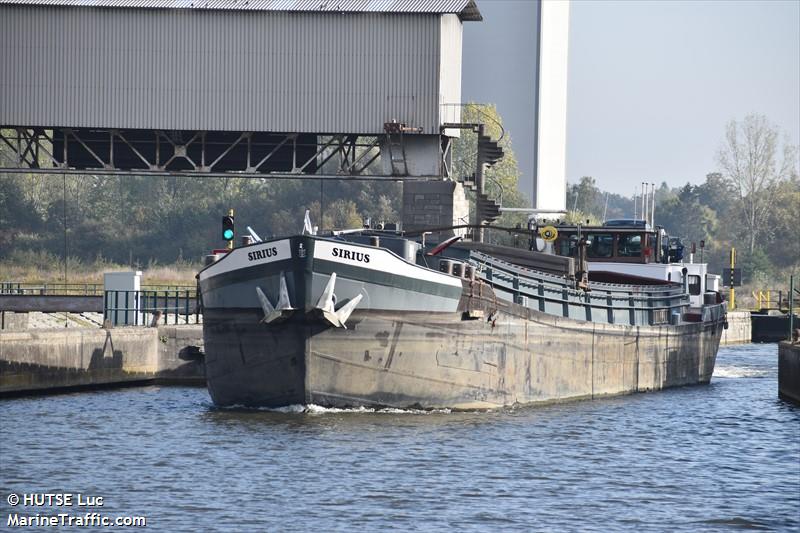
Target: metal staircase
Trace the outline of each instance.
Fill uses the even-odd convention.
[[[476,199],[476,223],[482,225],[490,224],[499,218],[500,214],[500,203],[490,197],[486,194],[483,174],[485,169],[491,167],[497,163],[504,155],[503,149],[499,146],[498,142],[483,133],[483,124],[478,129],[477,157],[475,179],[475,183],[477,192]]]
[[[476,196],[476,219],[478,224],[487,225],[497,220],[500,216],[500,203],[493,199],[489,198],[487,194],[483,193],[478,193]]]
[[[484,127],[482,123],[478,128],[478,141],[475,179],[476,189],[476,224],[483,226],[493,223],[500,215],[500,203],[493,199],[488,197],[485,190],[484,170],[494,165],[503,157],[504,153],[498,142],[484,134]],[[482,228],[477,230],[474,237],[479,243],[484,241],[484,232]]]
[[[484,123],[445,123],[442,128],[451,128],[470,129],[477,132],[477,145],[476,168],[475,173],[461,178],[463,186],[476,192],[476,225],[486,225],[490,224],[499,218],[501,205],[497,200],[491,198],[486,194],[485,187],[484,171],[494,165],[504,157],[504,151],[498,142],[484,133]],[[483,230],[479,228],[473,238],[479,242],[483,242]]]
[[[483,134],[481,127],[478,136],[478,165],[484,164],[490,167],[497,163],[504,156],[504,152],[497,142],[490,137]]]

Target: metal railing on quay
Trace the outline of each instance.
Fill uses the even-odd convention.
[[[753,290],[751,294],[753,301],[752,310],[757,311],[774,309],[779,310],[787,309],[789,304],[791,289],[789,291],[781,289],[760,289],[758,290]]]
[[[28,283],[11,281],[0,281],[0,294],[21,295],[64,296],[102,296],[104,292],[104,287],[102,283],[78,283],[48,282],[32,282]],[[196,286],[192,285],[148,284],[141,287],[141,291],[189,291],[192,297],[196,297]]]
[[[196,288],[179,290],[104,291],[104,307],[103,320],[110,320],[115,325],[149,326],[161,323],[165,325],[194,324],[201,324],[202,304],[196,297]],[[194,316],[194,321],[190,320]]]
[[[72,283],[50,282],[38,282],[28,283],[4,281],[0,283],[0,294],[23,295],[32,295],[51,296],[55,295],[62,296],[72,295],[77,296],[98,296],[102,295],[103,285],[95,283]]]

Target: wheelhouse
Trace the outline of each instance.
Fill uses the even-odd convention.
[[[645,264],[662,262],[663,254],[660,232],[641,227],[586,226],[558,226],[558,235],[553,245],[554,253],[561,256],[577,258],[580,239],[586,239],[586,257],[588,261],[595,262],[637,263]]]

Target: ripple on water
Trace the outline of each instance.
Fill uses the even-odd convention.
[[[716,365],[713,375],[714,378],[761,378],[769,376],[769,372],[767,369],[742,366]]]
[[[329,409],[316,406],[294,406],[277,410],[213,407],[204,389],[155,387],[0,401],[0,493],[66,490],[96,493],[106,498],[105,513],[147,515],[149,529],[160,531],[219,530],[362,530],[398,529],[495,531],[656,529],[682,531],[740,529],[800,529],[800,409],[776,399],[776,350],[773,344],[721,349],[711,385],[583,402],[476,412],[369,409]]]
[[[306,414],[315,415],[338,414],[415,414],[419,415],[434,414],[446,414],[452,412],[450,409],[428,409],[398,408],[375,408],[362,406],[358,407],[346,408],[327,407],[314,404],[292,404],[292,405],[281,407],[251,407],[240,405],[221,407],[214,406],[213,408],[225,411],[239,412],[258,411],[291,414]]]

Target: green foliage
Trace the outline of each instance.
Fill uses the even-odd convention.
[[[785,142],[781,150],[778,142],[779,132],[777,127],[770,123],[765,115],[751,114],[740,121],[733,120],[729,122],[726,128],[725,140],[718,153],[717,160],[720,167],[723,171],[722,178],[737,195],[735,203],[742,215],[741,220],[746,230],[749,250],[751,254],[755,251],[757,244],[763,240],[765,232],[769,231],[768,219],[778,192],[783,181],[792,179],[798,173],[796,165],[798,152],[796,147]]]
[[[220,238],[220,218],[231,208],[235,209],[237,236],[243,234],[247,225],[251,226],[263,237],[294,234],[302,229],[305,210],[310,209],[313,222],[326,228],[360,227],[364,216],[383,222],[398,222],[401,185],[395,183],[373,182],[327,182],[323,184],[324,223],[320,224],[320,180],[278,180],[235,178],[215,178],[80,176],[66,175],[66,196],[62,175],[4,175],[0,176],[0,261],[6,262],[21,251],[35,250],[63,257],[65,213],[69,256],[86,260],[102,257],[116,264],[140,267],[154,261],[168,265],[184,258],[198,261],[210,248],[222,246]],[[59,268],[59,260],[51,263]]]
[[[603,202],[603,194],[597,186],[593,177],[585,176],[580,179],[579,183],[575,184],[569,186],[567,192],[567,205],[570,211],[576,214],[571,217],[577,221],[583,220],[583,215],[597,213],[601,214],[604,207]],[[582,216],[577,216],[579,212]]]
[[[27,257],[36,268],[48,266],[55,272],[61,269],[66,234],[70,268],[102,258],[110,264],[141,268],[146,265],[167,264],[188,260],[197,261],[212,248],[225,245],[220,237],[220,219],[232,207],[235,211],[237,241],[249,224],[262,238],[295,234],[302,230],[305,211],[309,210],[313,223],[324,229],[361,227],[364,218],[383,223],[400,222],[402,185],[394,182],[317,180],[313,179],[284,180],[260,178],[210,178],[73,175],[0,174],[0,265],[16,264],[23,255],[34,250],[47,260]],[[527,200],[517,189],[519,174],[509,135],[503,136],[501,120],[493,106],[468,105],[464,110],[463,121],[486,123],[486,133],[500,141],[506,156],[487,172],[487,192],[506,206],[518,207],[528,205]],[[476,140],[474,132],[462,131],[463,137],[454,144],[455,176],[474,173]],[[505,214],[498,223],[505,225],[525,224],[525,214]],[[11,156],[6,147],[0,145],[0,158],[8,161]],[[0,278],[8,277],[4,270]]]
[[[800,181],[797,165],[797,148],[786,144],[778,151],[778,132],[763,116],[749,115],[740,124],[733,120],[727,127],[724,144],[718,156],[721,172],[708,173],[703,184],[671,188],[665,183],[656,189],[655,222],[673,236],[681,237],[685,244],[698,243],[704,239],[703,259],[710,264],[711,271],[718,272],[729,264],[730,248],[735,246],[745,283],[788,284],[788,275],[800,269]],[[568,220],[597,222],[604,219],[640,217],[640,206],[631,198],[605,193],[597,187],[593,178],[586,176],[567,188]]]
[[[577,184],[569,184],[567,188],[567,195],[566,204],[568,211],[565,220],[570,223],[585,222],[590,219],[590,224],[598,224],[605,220],[618,218],[633,217],[633,200],[620,195],[601,191],[596,185],[594,178],[589,176],[583,176]]]
[[[505,155],[493,166],[485,170],[486,193],[505,207],[529,207],[530,203],[527,197],[520,192],[518,185],[520,173],[510,134],[503,129],[502,120],[495,106],[471,103],[462,107],[461,123],[484,124],[484,134],[499,142]],[[453,177],[460,181],[465,177],[474,175],[476,168],[477,146],[477,133],[471,130],[461,130],[460,137],[453,142]],[[527,227],[527,215],[523,213],[503,213],[494,225],[508,227]],[[503,232],[486,231],[486,241],[508,245],[514,245],[514,236]],[[468,190],[467,195],[472,206],[474,206],[475,194]],[[471,214],[471,222],[475,223],[473,210]]]
[[[773,199],[758,233],[753,250],[749,250],[749,229],[745,219],[747,213],[739,208],[736,188],[719,173],[710,173],[703,184],[670,188],[664,184],[656,190],[656,224],[665,228],[670,235],[681,237],[685,244],[696,243],[699,252],[699,242],[704,239],[706,245],[702,258],[709,263],[712,271],[719,272],[728,265],[730,247],[738,248],[737,261],[743,268],[743,278],[746,283],[759,283],[763,286],[774,284],[785,284],[788,274],[800,268],[800,181],[796,173],[785,179],[776,181],[768,192]],[[605,193],[596,187],[591,177],[583,177],[578,184],[568,186],[568,207],[572,209],[565,219],[570,222],[599,223],[602,219]],[[629,198],[627,210],[607,215],[607,218],[633,218],[633,200]]]
[[[463,106],[461,119],[463,123],[484,124],[484,133],[499,142],[504,152],[504,157],[493,166],[488,168],[485,172],[487,194],[500,201],[504,207],[526,207],[530,205],[527,197],[520,192],[518,187],[519,175],[518,163],[513,148],[510,134],[502,128],[502,119],[494,105],[484,105],[471,103]],[[470,130],[461,130],[460,136],[453,144],[453,176],[460,181],[463,177],[474,174],[476,167],[477,145],[477,133]]]
[[[765,250],[761,248],[756,248],[753,252],[749,252],[746,247],[737,251],[737,264],[741,266],[743,280],[757,287],[769,288],[773,286],[773,281],[775,277],[775,269],[769,256]]]
[[[35,207],[26,196],[22,181],[18,181],[7,175],[0,175],[0,251],[9,249],[16,238],[23,234],[37,231],[41,229],[41,219],[37,215]]]
[[[687,184],[674,194],[667,198],[664,203],[658,206],[658,214],[657,223],[670,230],[680,231],[681,236],[691,242],[697,242],[715,234],[717,223],[717,216],[715,210],[700,201],[698,187]]]
[[[587,225],[598,225],[602,224],[602,220],[597,216],[592,214],[592,213],[579,210],[570,210],[562,219],[564,223],[578,225],[576,224]]]
[[[386,223],[400,221],[401,184],[390,182],[365,182],[304,179],[219,178],[66,176],[66,183],[61,175],[0,175],[0,278],[7,278],[25,263],[31,271],[60,271],[63,254],[65,219],[70,269],[140,267],[181,262],[188,272],[211,247],[223,246],[219,233],[220,217],[234,207],[238,235],[249,225],[265,238],[299,233],[306,208],[310,210],[313,223],[328,229],[360,226],[363,218]],[[704,258],[716,273],[727,265],[729,248],[736,246],[746,282],[770,279],[780,282],[800,268],[800,184],[796,149],[784,147],[781,165],[777,165],[774,130],[762,120],[746,119],[741,126],[727,128],[728,167],[721,165],[723,172],[709,173],[702,184],[671,188],[664,182],[656,190],[656,223],[688,244],[705,240]],[[494,106],[470,104],[463,108],[462,122],[484,123],[486,133],[500,142],[506,156],[485,172],[487,193],[507,207],[528,207],[528,198],[518,190],[519,171],[510,139]],[[567,188],[567,221],[599,224],[605,219],[634,217],[634,198],[603,192],[589,175]],[[453,176],[458,180],[475,172],[476,133],[464,129],[453,145]],[[734,156],[747,155],[739,140],[750,138],[767,164],[767,174],[747,173],[746,165],[736,168]],[[526,227],[527,215],[506,212],[495,224],[510,227]],[[514,245],[514,236],[499,232],[487,232],[488,241]],[[0,145],[0,157],[8,156]],[[731,172],[740,169],[738,177]]]

